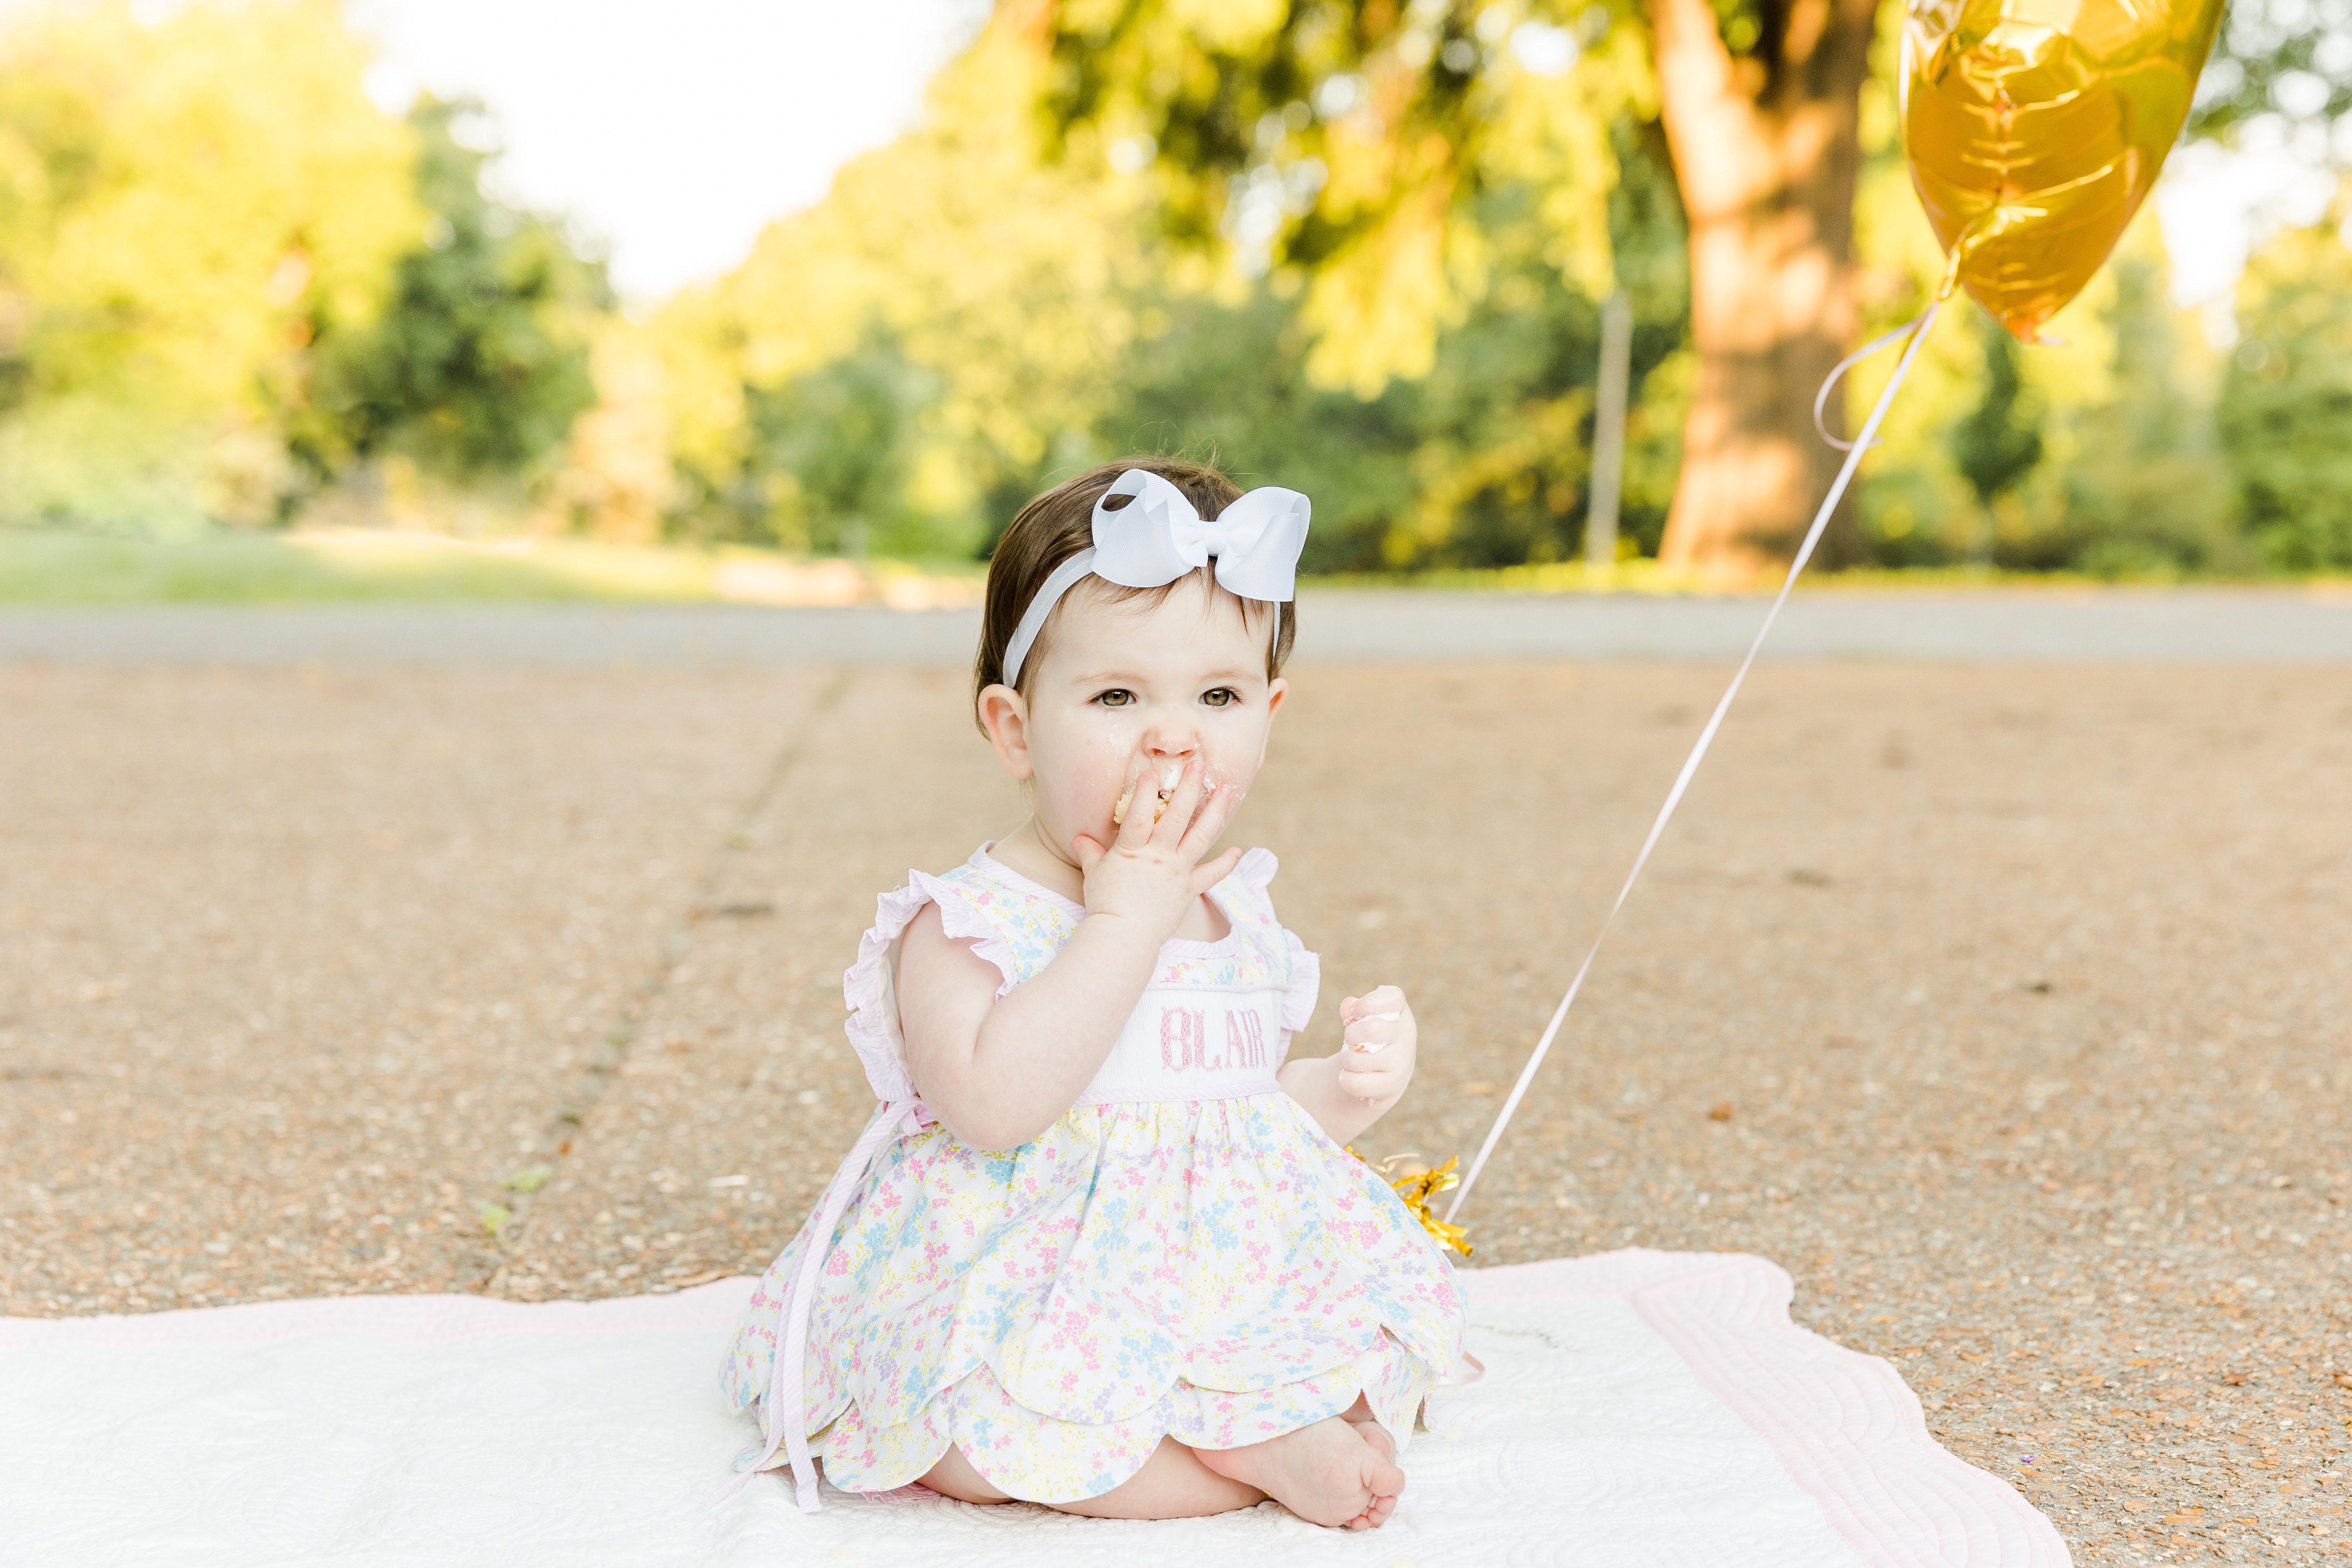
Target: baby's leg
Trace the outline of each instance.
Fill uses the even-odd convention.
[[[1386,1431],[1371,1422],[1358,1423],[1335,1415],[1263,1443],[1233,1449],[1198,1451],[1200,1462],[1220,1474],[1261,1489],[1309,1522],[1357,1529],[1379,1528],[1393,1513],[1405,1477],[1393,1461],[1394,1447]]]
[[[1266,1494],[1256,1487],[1211,1469],[1194,1449],[1165,1436],[1138,1474],[1109,1491],[1091,1499],[1050,1505],[1062,1511],[1091,1517],[1112,1519],[1159,1520],[1205,1516],[1255,1507]]]
[[[1254,1506],[1265,1496],[1261,1490],[1211,1470],[1184,1445],[1164,1437],[1141,1469],[1128,1481],[1096,1498],[1049,1505],[1062,1511],[1098,1518],[1153,1520],[1205,1516]],[[938,1464],[922,1478],[923,1484],[942,1494],[971,1503],[994,1503],[1013,1500],[982,1476],[959,1447],[951,1445]]]
[[[987,1504],[1015,1500],[988,1481],[966,1458],[960,1447],[950,1444],[939,1462],[919,1479],[921,1484],[948,1497],[969,1503]]]

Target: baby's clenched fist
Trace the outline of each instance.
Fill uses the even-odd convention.
[[[1344,1092],[1383,1110],[1402,1094],[1411,1081],[1416,1061],[1417,1030],[1413,1016],[1400,988],[1383,984],[1362,996],[1343,998],[1339,1011],[1344,1028],[1338,1083]]]

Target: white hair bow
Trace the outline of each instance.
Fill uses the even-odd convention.
[[[1275,604],[1274,637],[1278,641],[1282,604],[1294,598],[1297,563],[1308,529],[1309,498],[1290,489],[1269,486],[1250,491],[1230,503],[1214,520],[1203,521],[1182,490],[1158,474],[1133,468],[1121,474],[1097,502],[1092,514],[1092,544],[1056,567],[1032,600],[1009,642],[1003,661],[1003,683],[1016,686],[1022,664],[1055,604],[1076,583],[1090,574],[1127,587],[1160,587],[1214,561],[1214,581],[1238,596]],[[1116,495],[1135,498],[1123,510],[1107,510],[1104,503]]]

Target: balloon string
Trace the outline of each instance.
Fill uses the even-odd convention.
[[[1818,390],[1812,405],[1812,418],[1818,435],[1824,443],[1841,451],[1852,451],[1858,443],[1846,441],[1831,434],[1826,426],[1824,417],[1826,400],[1848,371],[1854,365],[1920,327],[1937,307],[1932,303],[1929,311],[1872,341],[1842,360],[1834,366]]]
[[[1854,442],[1840,444],[1847,453],[1833,483],[1808,529],[1780,590],[1737,671],[1683,765],[1599,931],[1465,1175],[1444,1216],[1449,1224],[1463,1206],[1553,1043],[1617,917],[1674,815],[1853,477],[1863,453],[1868,448],[1942,306],[1939,300],[1906,327],[1878,340],[1861,353],[1866,353],[1909,331],[1910,337],[1902,356]]]

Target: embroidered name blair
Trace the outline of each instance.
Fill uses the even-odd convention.
[[[1097,1095],[1135,1093],[1143,1098],[1214,1098],[1226,1093],[1259,1092],[1270,1087],[1283,1054],[1280,1029],[1282,994],[1278,989],[1231,992],[1190,984],[1147,989],[1091,1088]]]
[[[1208,1032],[1208,1008],[1163,1002],[1160,1011],[1159,1041],[1161,1067],[1172,1071],[1236,1068],[1265,1068],[1268,1064],[1262,1018],[1254,1011],[1223,1010],[1223,1051],[1218,1051]]]

